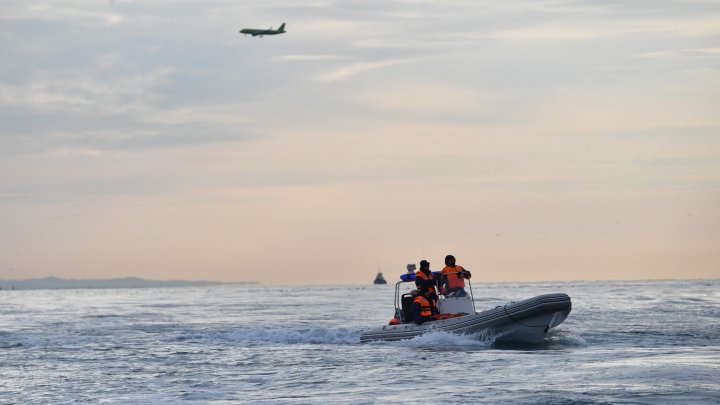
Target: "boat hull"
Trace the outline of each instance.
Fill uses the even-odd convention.
[[[570,297],[562,293],[541,295],[521,301],[509,303],[503,306],[499,306],[493,309],[459,317],[429,322],[421,325],[413,324],[387,325],[367,330],[362,333],[360,339],[361,343],[376,341],[394,341],[408,339],[433,331],[443,331],[451,333],[466,335],[474,335],[482,333],[488,333],[495,337],[495,341],[507,341],[523,343],[542,343],[549,330],[562,323],[567,317],[571,310],[571,302]]]

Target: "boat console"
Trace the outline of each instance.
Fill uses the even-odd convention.
[[[444,297],[440,296],[437,305],[439,313],[444,314],[456,314],[460,313],[471,314],[475,313],[475,310],[472,297],[471,296],[457,297]]]

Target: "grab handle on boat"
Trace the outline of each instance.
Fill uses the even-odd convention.
[[[477,313],[475,306],[474,298],[471,284],[470,279],[465,279],[467,280],[470,292],[473,309],[474,312]]]

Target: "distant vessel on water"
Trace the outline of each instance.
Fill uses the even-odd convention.
[[[376,284],[387,284],[387,282],[384,278],[382,274],[382,272],[378,272],[375,279],[373,283]]]

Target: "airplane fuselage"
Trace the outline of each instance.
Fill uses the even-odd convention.
[[[253,36],[257,36],[272,35],[282,34],[286,32],[284,28],[286,23],[283,23],[277,30],[271,29],[273,28],[267,29],[263,29],[245,28],[238,31],[243,34],[249,34]]]

